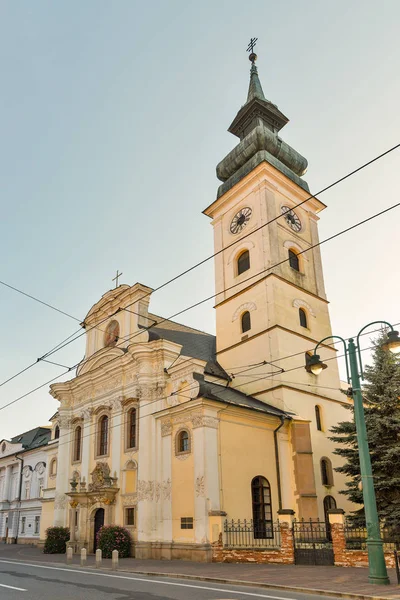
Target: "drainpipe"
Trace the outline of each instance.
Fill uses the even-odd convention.
[[[278,431],[283,427],[285,421],[285,417],[281,415],[280,418],[281,421],[279,426],[273,431],[274,437],[275,454],[276,470],[277,475],[278,493],[278,498],[279,510],[282,510],[282,497],[281,484],[280,469],[279,452],[277,436]]]
[[[18,500],[20,505],[18,513],[17,522],[17,527],[15,541],[16,545],[18,543],[19,525],[20,516],[21,510],[21,501],[22,481],[23,475],[24,459],[15,454],[15,458],[20,461],[21,461],[20,470],[20,476],[19,487],[18,496],[17,500]]]

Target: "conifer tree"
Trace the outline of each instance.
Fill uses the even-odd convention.
[[[365,415],[379,517],[389,525],[400,524],[400,364],[399,357],[380,347],[386,335],[382,335],[374,344],[372,365],[365,367],[363,391]],[[363,516],[363,503],[357,441],[353,407],[349,406],[349,421],[342,422],[331,429],[333,435],[330,439],[338,445],[333,452],[345,459],[344,465],[335,470],[348,476],[345,489],[340,491],[353,502],[360,505],[360,510],[354,513]]]

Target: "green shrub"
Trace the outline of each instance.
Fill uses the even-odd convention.
[[[126,558],[130,556],[130,551],[131,537],[129,532],[123,527],[115,525],[101,527],[97,535],[97,548],[101,548],[103,558],[112,558],[112,550],[118,550],[119,554],[119,558]]]
[[[66,543],[70,538],[70,532],[69,528],[65,527],[49,527],[46,531],[46,538],[43,552],[47,554],[62,554],[66,553]]]

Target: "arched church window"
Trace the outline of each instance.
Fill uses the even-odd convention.
[[[299,309],[299,321],[301,326],[305,328],[307,328],[308,324],[307,323],[307,315],[304,309],[300,308]]]
[[[130,449],[136,447],[136,419],[137,413],[136,408],[133,408],[128,411],[128,417],[127,422],[128,432],[127,430],[128,436],[127,435],[128,442],[128,448]]]
[[[254,534],[254,539],[262,539],[273,538],[273,521],[272,514],[271,491],[269,481],[261,476],[257,476],[252,481],[251,486]]]
[[[299,259],[298,255],[294,250],[290,249],[289,248],[288,254],[290,267],[299,272],[300,270]]]
[[[55,476],[57,473],[57,459],[55,458],[53,458],[50,464],[50,476]]]
[[[323,485],[329,486],[333,486],[333,473],[331,461],[327,458],[322,458],[320,462],[321,472],[321,480]]]
[[[77,426],[74,431],[74,443],[73,447],[74,449],[73,460],[76,461],[80,461],[81,459],[82,434],[82,430],[81,426]]]
[[[190,439],[189,432],[186,430],[181,430],[177,435],[177,453],[186,453],[190,452]]]
[[[108,452],[108,433],[109,419],[107,415],[103,415],[100,419],[99,424],[99,456],[106,455]]]
[[[248,249],[240,254],[237,260],[237,271],[238,275],[239,275],[246,271],[250,269],[250,255]]]
[[[60,434],[60,430],[58,425],[56,425],[54,433],[54,439],[59,439]]]
[[[250,330],[251,328],[251,320],[250,313],[251,312],[247,311],[245,312],[244,312],[241,318],[241,325],[242,333],[244,333]]]
[[[321,414],[321,410],[319,406],[317,404],[315,407],[315,414],[316,420],[317,430],[322,431],[322,425]]]

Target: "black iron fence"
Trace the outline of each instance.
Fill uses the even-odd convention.
[[[367,542],[367,530],[364,524],[351,520],[346,520],[344,528],[344,533],[346,541],[346,548],[350,550],[367,550],[366,540]],[[387,551],[400,550],[400,530],[398,527],[394,528],[395,527],[381,526],[381,534],[384,550]]]
[[[267,548],[279,548],[281,544],[281,539],[279,522],[272,523],[268,521],[261,521],[245,520],[226,519],[224,522],[224,545],[231,547],[252,548],[256,547]]]
[[[316,519],[304,520],[294,521],[293,526],[295,563],[303,565],[334,565],[334,555],[332,541],[330,523]]]

